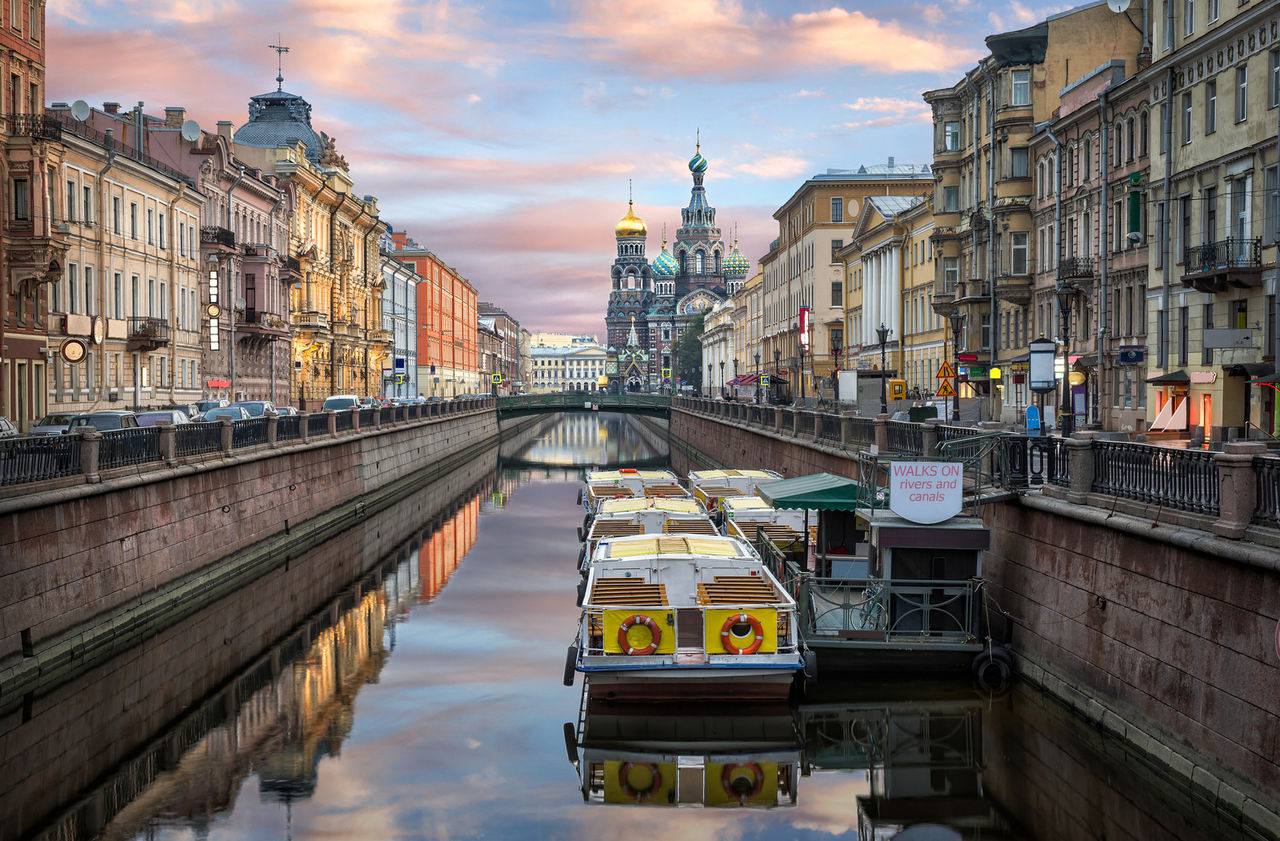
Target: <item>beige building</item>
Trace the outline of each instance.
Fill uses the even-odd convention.
[[[1203,0],[1199,3],[1174,3],[1153,21],[1154,63],[1142,74],[1152,105],[1149,129],[1152,139],[1150,185],[1156,237],[1150,249],[1147,347],[1153,393],[1147,401],[1146,417],[1153,434],[1225,438],[1246,434],[1249,424],[1273,434],[1277,431],[1277,392],[1253,381],[1274,374],[1277,356],[1277,241],[1280,237],[1280,187],[1276,140],[1280,125],[1280,7],[1274,3],[1241,4]]]
[[[935,301],[943,314],[959,308],[958,350],[978,357],[968,370],[970,385],[985,399],[983,416],[1012,421],[1020,417],[1019,389],[994,387],[988,371],[1024,357],[1034,328],[1030,319],[1035,248],[1031,210],[1033,183],[1029,144],[1036,126],[1054,117],[1062,89],[1082,74],[1117,57],[1137,54],[1139,32],[1100,2],[1056,15],[1025,29],[993,35],[985,40],[991,53],[952,86],[924,93],[934,116],[935,229],[933,235],[936,256]]]
[[[795,396],[814,396],[814,377],[830,379],[836,365],[833,349],[845,347],[844,267],[834,255],[852,239],[854,227],[868,196],[916,196],[932,188],[932,176],[928,166],[897,164],[891,158],[888,165],[863,166],[855,170],[831,170],[807,179],[773,215],[779,226],[779,235],[759,262],[763,278],[763,308],[762,363],[768,371],[781,373],[794,383]],[[807,347],[803,350],[798,328],[801,308],[808,308],[810,325]]]
[[[53,360],[48,385],[48,410],[57,412],[189,404],[201,398],[201,352],[210,335],[204,313],[198,230],[205,196],[198,192],[192,179],[139,152],[138,111],[118,118],[115,137],[99,132],[64,108],[47,112],[61,134],[61,160],[49,159],[45,194],[28,197],[59,222],[66,245],[64,272],[49,288],[48,355]]]
[[[561,345],[534,345],[530,351],[532,372],[530,393],[543,394],[570,391],[602,391],[601,378],[606,376],[607,350],[588,337],[580,337],[579,341]]]
[[[702,392],[705,397],[724,397],[727,392],[727,383],[735,377],[735,331],[734,314],[737,309],[735,299],[731,297],[713,306],[705,313],[703,331],[701,335],[703,380]]]

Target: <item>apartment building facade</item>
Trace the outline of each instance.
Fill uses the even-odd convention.
[[[393,244],[389,231],[380,241],[380,258],[383,281],[382,326],[391,336],[390,364],[382,370],[382,394],[387,397],[408,398],[419,396],[417,339],[418,329],[417,286],[423,281],[412,266],[393,257]]]

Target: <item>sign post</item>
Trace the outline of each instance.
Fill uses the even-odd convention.
[[[940,381],[935,396],[943,399],[952,398],[954,402],[952,416],[958,418],[958,396],[952,382],[957,375],[949,360],[944,359],[935,377]]]
[[[963,464],[958,462],[902,462],[891,463],[889,506],[891,511],[904,519],[921,524],[937,524],[958,515],[962,507],[963,477]]]

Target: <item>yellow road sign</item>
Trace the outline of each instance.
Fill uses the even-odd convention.
[[[663,368],[661,371],[662,378],[667,379],[671,378],[672,368]]]
[[[947,380],[952,379],[956,377],[956,373],[949,361],[944,360],[936,375],[936,379]]]
[[[940,384],[935,394],[936,397],[944,398],[956,396],[956,392],[950,379],[943,379]]]
[[[494,384],[501,384],[503,380],[502,375],[498,373],[491,374],[491,382]]]

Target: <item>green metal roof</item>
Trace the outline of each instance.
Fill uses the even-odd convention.
[[[757,494],[776,508],[850,511],[876,503],[884,505],[888,497],[887,490],[868,488],[856,480],[827,473],[822,473],[762,484],[757,489]]]

